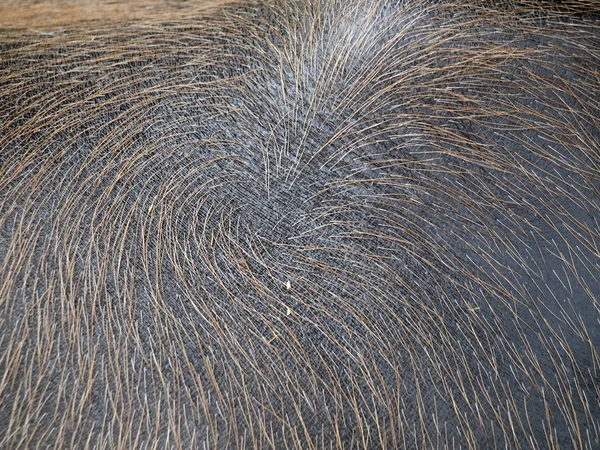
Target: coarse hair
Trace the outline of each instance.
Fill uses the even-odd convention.
[[[280,0],[161,4],[150,0],[131,4],[121,17],[112,5],[99,3],[88,17],[77,12],[29,17],[20,8],[6,13],[0,32],[0,448],[409,449],[491,448],[590,449],[600,448],[600,4],[592,1]]]

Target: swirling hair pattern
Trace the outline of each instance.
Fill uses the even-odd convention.
[[[77,12],[29,17],[23,6],[6,13],[0,32],[0,448],[157,449],[517,449],[598,449],[600,439],[600,6],[593,1],[256,0],[236,3],[134,3],[120,16],[118,6],[97,4],[86,21]]]

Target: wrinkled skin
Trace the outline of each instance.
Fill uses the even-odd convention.
[[[259,0],[237,4],[179,4],[114,14],[100,4],[87,21],[80,11],[71,16],[7,14],[0,33],[0,448],[125,448],[423,449],[470,448],[600,449],[600,6],[590,1],[555,2]]]

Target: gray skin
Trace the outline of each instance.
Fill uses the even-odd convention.
[[[441,1],[263,1],[223,6],[202,14],[190,12],[123,22],[99,19],[42,32],[32,29],[0,30],[0,448],[413,449],[597,449],[600,443],[600,8],[595,2]]]

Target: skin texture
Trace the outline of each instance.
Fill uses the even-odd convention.
[[[148,2],[126,4],[4,4],[0,32],[0,448],[413,449],[599,449],[600,445],[600,7],[594,2],[260,0],[240,3]]]

